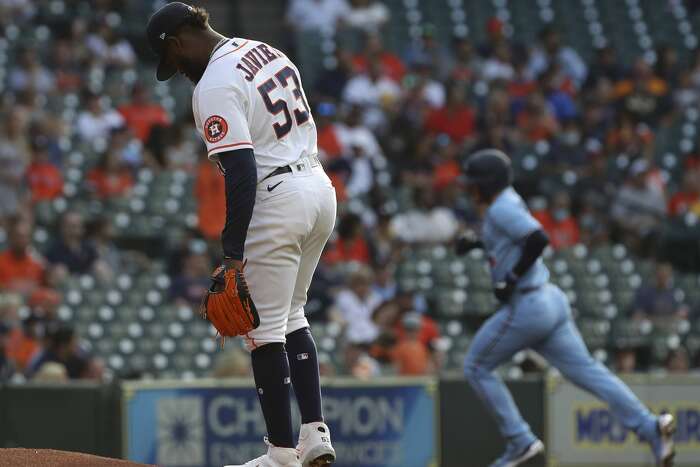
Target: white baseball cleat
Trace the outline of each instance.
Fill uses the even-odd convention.
[[[273,445],[265,438],[264,440],[268,447],[268,452],[264,455],[240,465],[227,465],[223,467],[301,467],[301,463],[299,457],[297,449],[293,448],[287,448],[277,447]]]
[[[301,427],[297,449],[303,467],[322,467],[332,464],[336,458],[336,454],[334,449],[331,444],[330,431],[327,425],[322,422],[312,422],[314,423],[302,424]]]
[[[657,424],[657,433],[655,438],[651,441],[651,445],[658,467],[673,467],[675,454],[673,435],[676,429],[674,417],[670,414],[662,414],[658,417]]]
[[[505,451],[502,456],[492,463],[490,467],[515,467],[544,452],[544,444],[538,439],[537,439],[524,447],[518,447],[513,444],[508,444]]]

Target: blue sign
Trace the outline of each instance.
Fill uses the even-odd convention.
[[[267,434],[254,387],[199,386],[195,387],[167,387],[145,384],[131,384],[126,386],[124,404],[125,416],[126,456],[134,461],[171,467],[203,467],[242,463],[264,454],[266,448],[261,439]],[[406,384],[334,385],[323,388],[324,414],[338,458],[334,467],[428,467],[437,465],[436,435],[437,430],[436,411],[433,384],[424,382]],[[294,414],[294,425],[299,427],[299,416]]]

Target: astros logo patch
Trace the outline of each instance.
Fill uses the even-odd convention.
[[[224,138],[227,133],[228,129],[227,123],[223,117],[216,115],[210,117],[205,121],[204,128],[205,137],[208,142],[213,143],[217,142]]]

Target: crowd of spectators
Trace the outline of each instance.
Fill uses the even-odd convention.
[[[656,133],[700,101],[700,51],[683,63],[671,47],[659,46],[653,63],[640,56],[627,68],[612,45],[600,48],[588,62],[566,44],[555,27],[544,27],[533,45],[512,42],[499,19],[489,19],[483,43],[458,35],[448,43],[438,40],[434,27],[425,24],[418,36],[398,51],[384,45],[384,29],[393,13],[379,0],[291,0],[286,19],[292,30],[353,31],[363,37],[357,49],[337,41],[332,67],[325,69],[315,82],[303,82],[318,126],[319,155],[334,183],[341,207],[336,229],[321,260],[306,309],[311,322],[335,322],[342,328],[341,369],[362,378],[385,372],[416,375],[434,372],[444,367],[446,346],[434,317],[436,304],[396,283],[395,273],[403,252],[415,246],[449,244],[463,227],[475,225],[476,213],[460,193],[460,164],[475,149],[495,146],[511,154],[523,145],[545,148],[537,177],[518,176],[515,183],[551,238],[554,249],[622,242],[638,255],[654,257],[664,225],[671,220],[700,216],[700,139],[678,156],[684,172],[680,180],[669,177],[653,158]],[[20,30],[47,23],[51,40],[15,43],[0,100],[0,225],[6,239],[0,257],[0,380],[19,374],[29,378],[101,378],[103,364],[82,349],[77,331],[56,318],[56,306],[61,303],[60,284],[70,276],[86,274],[108,283],[133,260],[147,264],[142,255],[117,247],[111,218],[86,218],[83,212],[66,209],[53,225],[40,226],[33,212],[43,203],[59,200],[72,189],[86,199],[105,201],[129,197],[140,169],[186,172],[194,181],[192,194],[198,201],[196,230],[186,233],[182,248],[166,252],[171,280],[170,301],[196,307],[212,264],[219,259],[217,243],[224,220],[224,184],[215,167],[206,160],[189,113],[175,113],[154,97],[152,83],[129,79],[108,80],[109,76],[138,76],[139,51],[121,22],[127,2],[95,0],[89,15],[42,17],[46,13],[29,2],[0,2],[0,12]],[[670,290],[672,270],[666,265],[658,267],[656,281],[640,287],[629,315],[633,319],[694,316],[699,303],[680,303]],[[65,179],[70,147],[88,147],[85,172],[77,187]],[[608,172],[609,164],[623,154],[626,162],[619,172]],[[671,371],[682,367],[683,356],[674,354],[667,361]],[[47,104],[75,97],[72,110]],[[573,180],[569,183],[547,184],[547,180]],[[321,362],[326,373],[334,368]]]

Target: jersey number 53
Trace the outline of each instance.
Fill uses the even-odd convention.
[[[301,109],[298,107],[293,110],[295,120],[297,125],[301,125],[309,120],[309,107],[300,88],[300,81],[294,70],[290,67],[286,66],[279,71],[271,78],[261,84],[257,88],[262,97],[268,111],[274,115],[278,115],[282,111],[284,118],[284,123],[274,123],[273,128],[278,139],[282,138],[290,132],[293,124],[287,101],[283,99],[272,100],[270,96],[270,92],[277,88],[279,83],[283,88],[287,88],[289,84],[289,79],[291,76],[293,83],[292,93],[295,99],[301,102]]]

